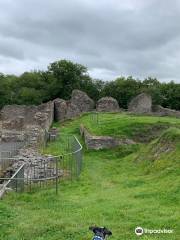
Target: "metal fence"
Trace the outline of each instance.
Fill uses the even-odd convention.
[[[30,137],[31,133],[29,132],[26,133],[22,131],[5,131],[5,134],[9,134],[12,138],[13,133],[14,134],[17,136],[14,138],[14,141],[7,141],[8,140],[7,138],[5,143],[0,141],[0,178],[4,173],[12,164],[15,160],[15,156],[18,155],[20,149],[21,149],[27,146],[32,146],[35,148],[40,148],[38,149],[44,148],[46,147],[48,142],[50,139],[50,135],[48,131],[46,130],[44,130],[42,135],[42,133],[35,132],[35,136],[34,137]]]
[[[22,164],[13,175],[11,178],[7,178],[6,180],[7,180],[3,186],[3,187],[4,192],[7,188],[13,189],[17,192],[20,192],[24,191],[24,168],[25,164]]]
[[[10,167],[13,161],[13,157],[17,155],[19,150],[20,149],[26,145],[26,142],[22,141],[23,142],[17,142],[1,143],[0,146],[0,176],[2,176],[5,171]]]
[[[60,181],[77,179],[81,173],[82,167],[83,156],[82,151],[82,146],[79,141],[75,136],[66,135],[62,135],[58,137],[57,141],[54,141],[48,144],[47,149],[48,151],[48,147],[52,147],[58,154],[53,156],[42,154],[42,158],[38,157],[34,159],[22,164],[11,177],[7,176],[0,179],[1,183],[3,183],[3,189],[7,188],[11,188],[18,192],[27,191],[32,191],[41,188],[50,187],[54,186],[57,194],[58,190],[58,184]],[[19,160],[15,157],[4,156],[4,161],[11,161],[11,164],[15,163]],[[43,144],[43,151],[47,151]]]
[[[92,111],[90,114],[90,119],[92,123],[93,121],[93,124],[99,124],[100,123],[99,119],[100,121],[99,117],[99,113],[95,111]]]
[[[99,112],[95,111],[91,112],[89,116],[90,116],[90,120],[92,124],[94,124],[99,127],[103,127],[106,124],[110,124],[113,122],[111,121],[117,120],[121,120],[119,121],[123,120],[124,121],[125,119],[123,115],[123,114],[126,114],[127,118],[129,118],[129,113],[125,113],[125,111],[124,109],[124,113],[120,114],[120,112]],[[123,116],[123,119],[122,117]],[[132,116],[131,117],[132,119]]]

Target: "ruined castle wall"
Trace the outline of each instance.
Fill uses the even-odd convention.
[[[151,96],[145,93],[142,93],[138,95],[132,99],[128,105],[128,111],[131,112],[141,114],[147,113],[151,113],[152,104],[152,100]]]
[[[83,138],[84,138],[85,144],[88,150],[89,149],[93,149],[97,150],[102,149],[109,149],[117,147],[121,145],[127,145],[136,143],[132,140],[128,139],[119,139],[114,137],[108,136],[97,136],[90,134],[86,128],[81,124],[80,127],[80,133]]]
[[[51,100],[50,102],[44,103],[38,106],[34,106],[34,105],[30,106],[20,105],[6,105],[2,110],[0,116],[1,116],[2,126],[3,129],[7,129],[12,130],[10,129],[20,130],[25,129],[27,126],[32,125],[37,125],[42,127],[43,128],[48,129],[51,125],[54,119],[54,104]]]
[[[172,110],[174,109],[165,108],[159,105],[155,105],[157,106],[153,106],[153,114],[160,116],[171,116],[175,117],[180,118],[180,111]]]

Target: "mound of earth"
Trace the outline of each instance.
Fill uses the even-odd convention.
[[[137,124],[133,126],[129,126],[132,128],[132,139],[137,142],[142,143],[148,143],[156,138],[165,130],[169,128],[169,124],[165,123],[158,123],[154,124]]]
[[[149,170],[151,171],[155,171],[153,170],[159,171],[163,169],[169,170],[173,170],[172,169],[176,171],[179,167],[180,163],[180,129],[171,127],[163,132],[157,139],[153,141],[149,144],[141,149],[140,153],[137,155],[135,160],[142,163],[147,164],[145,163],[149,164]]]

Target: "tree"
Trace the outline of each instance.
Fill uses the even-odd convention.
[[[57,97],[61,97],[65,99],[69,99],[70,96],[73,89],[78,89],[80,88],[80,84],[83,79],[84,78],[88,76],[86,67],[80,64],[74,63],[70,61],[65,60],[62,60],[51,63],[48,67],[48,72],[52,74],[56,79],[56,85],[57,93]]]
[[[47,71],[36,71],[26,72],[19,76],[11,75],[5,75],[0,72],[0,108],[7,104],[40,104],[47,101],[52,100],[58,97],[66,99],[70,98],[73,89],[79,89],[86,92],[88,95],[96,101],[101,97],[107,96],[111,96],[117,99],[121,108],[127,108],[130,101],[133,97],[142,92],[148,93],[152,96],[153,104],[159,104],[165,107],[180,110],[180,84],[172,82],[164,83],[159,82],[156,78],[149,77],[141,81],[132,77],[120,77],[113,81],[108,82],[92,79],[88,74],[87,69],[85,66],[65,60],[60,60],[50,64]]]
[[[79,89],[87,93],[92,99],[96,101],[101,97],[102,91],[104,87],[104,82],[101,80],[93,79],[88,76],[85,76],[81,79]]]
[[[180,84],[175,83],[172,81],[168,83],[162,83],[160,86],[160,90],[163,97],[162,106],[165,107],[171,108],[173,109],[180,110]]]
[[[136,96],[139,92],[140,94],[141,82],[138,80],[133,79],[131,76],[126,79],[127,78],[123,77],[118,78],[114,81],[113,81],[106,83],[103,92],[103,96],[109,96],[113,97],[118,100],[119,105],[123,108],[127,108],[128,106],[128,104],[132,97]]]
[[[145,92],[151,95],[152,99],[152,103],[156,105],[161,105],[163,101],[164,98],[160,90],[161,83],[155,78],[149,77],[145,79],[142,83],[142,88],[141,86],[142,92]]]
[[[1,108],[6,104],[10,104],[11,102],[11,83],[9,78],[7,78],[9,77],[1,73],[0,74],[0,108]]]

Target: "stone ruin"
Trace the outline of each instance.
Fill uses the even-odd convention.
[[[73,90],[71,100],[57,99],[44,103],[38,106],[12,105],[4,106],[0,113],[0,143],[1,151],[3,151],[3,143],[6,150],[6,144],[18,143],[20,147],[16,154],[18,160],[13,167],[15,171],[21,164],[26,163],[25,174],[37,179],[44,177],[43,173],[47,176],[54,176],[55,174],[54,169],[49,169],[49,158],[38,153],[36,147],[40,144],[47,140],[47,138],[54,140],[58,134],[56,129],[49,130],[54,120],[62,122],[68,119],[72,119],[86,112],[94,111],[94,101],[85,93],[79,90]],[[180,111],[177,111],[159,106],[152,106],[152,98],[147,94],[141,93],[130,101],[128,108],[129,112],[141,114],[148,114],[160,116],[167,116],[180,117]],[[109,136],[95,136],[90,134],[84,126],[80,126],[81,135],[84,137],[85,143],[88,149],[97,149],[112,148],[120,145],[135,144],[131,139],[119,139]],[[119,112],[120,108],[117,100],[111,97],[104,97],[99,100],[96,105],[96,110],[99,112]],[[48,171],[42,172],[42,162],[44,163],[44,167]],[[35,170],[31,173],[29,173],[29,169],[33,166]],[[28,142],[28,148],[21,144]],[[59,176],[63,174],[61,170],[58,174]],[[47,131],[49,132],[47,137]]]
[[[55,121],[59,121],[62,122],[66,120],[72,119],[80,115],[81,113],[78,107],[79,106],[77,106],[70,101],[66,101],[62,99],[55,99],[54,102],[55,115],[54,118],[55,116]]]
[[[54,104],[52,101],[45,103],[38,106],[12,105],[8,105],[4,106],[0,113],[0,118],[2,122],[2,129],[8,129],[12,130],[13,129],[18,130],[22,130],[31,125],[38,126],[39,126],[45,129],[49,129],[54,119]]]
[[[54,120],[62,122],[68,119],[72,119],[80,115],[85,112],[89,112],[94,110],[94,101],[85,93],[79,90],[75,89],[72,93],[71,99],[69,100],[60,99],[58,98],[53,101],[49,101],[38,106],[12,105],[8,105],[4,106],[0,113],[0,140],[4,142],[12,141],[16,140],[19,141],[18,131],[24,134],[24,138],[28,136],[33,144],[46,138],[45,133],[50,127]],[[137,96],[131,100],[128,106],[128,111],[133,113],[144,114],[149,114],[161,116],[171,116],[180,117],[180,112],[159,106],[152,106],[152,101],[151,96],[145,93],[142,93]],[[97,112],[119,112],[120,108],[117,100],[111,97],[103,97],[97,102],[96,107]]]
[[[129,104],[128,107],[128,111],[133,113],[142,114],[148,114],[158,116],[170,116],[179,118],[180,116],[180,111],[172,110],[174,109],[165,108],[159,105],[152,105],[152,100],[151,96],[145,93],[142,93],[132,99]]]
[[[131,112],[140,114],[147,113],[151,113],[152,111],[152,100],[151,96],[145,93],[142,93],[132,99],[129,104],[128,107],[128,111]]]
[[[31,179],[37,179],[37,181],[40,179],[54,177],[56,176],[55,159],[53,156],[47,155],[43,155],[41,154],[32,147],[33,148],[24,148],[20,149],[18,155],[15,157],[18,158],[18,161],[13,163],[14,164],[10,167],[14,170],[14,173],[21,165],[25,163],[24,173],[24,177],[26,180]],[[60,178],[63,174],[63,170],[58,169],[58,175]]]
[[[66,101],[62,99],[56,99],[42,104],[38,106],[12,105],[8,105],[4,106],[0,113],[0,162],[4,165],[5,160],[7,165],[7,157],[5,153],[9,153],[7,155],[16,159],[14,164],[9,164],[4,168],[0,169],[0,174],[4,176],[9,172],[13,173],[18,167],[24,163],[26,163],[25,172],[25,176],[27,172],[31,178],[31,174],[28,172],[32,167],[35,169],[35,173],[33,170],[34,177],[38,179],[38,178],[43,177],[41,169],[42,165],[48,170],[43,173],[47,176],[55,174],[49,169],[48,165],[49,157],[44,156],[38,153],[39,146],[43,147],[47,140],[54,140],[58,134],[55,128],[50,129],[51,126],[54,120],[63,121],[67,119],[71,119],[78,116],[84,112],[91,111],[94,107],[94,101],[88,97],[86,93],[75,89],[72,93],[72,96],[70,100]]]
[[[54,100],[55,114],[55,120],[57,121],[61,121],[61,122],[68,119],[72,119],[75,117],[79,116],[81,113],[88,112],[92,111],[94,107],[94,101],[85,93],[79,90],[76,90],[76,89],[72,91],[72,95],[70,100],[66,101],[58,98]]]
[[[95,105],[93,100],[85,93],[79,90],[76,89],[72,91],[71,102],[71,103],[75,105],[79,108],[80,112],[89,112],[93,110],[94,109],[94,105]]]
[[[159,105],[156,105],[152,107],[152,110],[155,115],[162,116],[170,116],[180,118],[180,111],[172,110],[174,109],[165,108]]]
[[[97,136],[90,134],[90,133],[82,123],[80,126],[80,133],[83,138],[84,138],[85,144],[88,150],[89,149],[93,149],[97,150],[102,149],[108,149],[117,147],[121,145],[124,145],[135,144],[135,142],[133,140],[125,138],[118,138],[110,136]]]
[[[48,131],[51,125],[54,120],[62,122],[68,119],[72,119],[80,115],[85,112],[89,112],[94,110],[94,101],[85,93],[77,89],[72,91],[72,95],[70,100],[66,100],[57,98],[53,101],[49,101],[38,106],[12,105],[8,105],[3,108],[0,113],[0,140],[4,142],[19,140],[18,131],[24,134],[24,138],[29,138],[33,145],[38,142],[43,140],[46,136],[46,131]],[[159,106],[152,106],[152,101],[151,96],[145,93],[141,93],[130,101],[128,108],[129,112],[141,114],[149,114],[163,116],[171,116],[180,117],[180,112]],[[111,97],[103,97],[98,101],[96,106],[96,110],[100,112],[119,112],[120,108],[117,100]]]
[[[99,99],[96,105],[96,110],[99,112],[119,112],[120,110],[119,105],[116,99],[115,99],[111,97],[104,97],[100,99]]]
[[[73,90],[71,99],[67,101],[62,99],[55,99],[54,101],[50,101],[42,104],[38,106],[14,105],[8,105],[4,106],[0,113],[0,136],[1,141],[5,141],[6,142],[11,140],[9,139],[15,140],[16,136],[16,131],[20,131],[23,134],[29,135],[29,137],[33,143],[33,144],[41,139],[43,139],[45,135],[45,129],[47,132],[54,120],[59,121],[64,121],[68,119],[72,119],[78,116],[82,113],[91,111],[94,107],[94,101],[85,93],[79,90]]]

